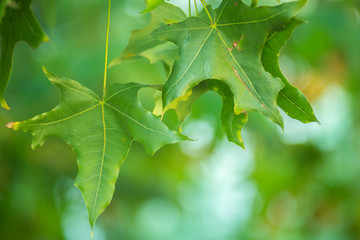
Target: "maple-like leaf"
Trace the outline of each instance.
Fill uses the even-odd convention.
[[[120,167],[126,157],[133,139],[143,144],[146,152],[152,154],[164,145],[188,139],[186,137],[170,129],[159,119],[144,109],[137,97],[138,90],[147,86],[135,83],[123,84],[118,83],[110,86],[102,101],[94,92],[77,82],[54,74],[44,68],[44,72],[51,82],[61,90],[61,101],[59,105],[49,112],[37,116],[29,120],[21,122],[9,123],[7,127],[33,134],[32,148],[41,147],[49,136],[55,136],[63,139],[74,149],[78,158],[77,162],[79,171],[75,184],[81,191],[88,211],[91,227],[93,227],[96,219],[108,205],[112,198]]]
[[[178,54],[178,48],[175,44],[168,42],[158,40],[150,37],[150,33],[157,28],[169,23],[184,21],[187,17],[183,11],[179,8],[171,4],[164,2],[158,7],[150,13],[151,15],[151,20],[148,26],[142,29],[133,31],[130,37],[129,43],[125,49],[120,55],[111,62],[109,67],[120,64],[133,59],[137,57],[144,57],[148,59],[150,63],[154,63],[158,61],[163,61],[166,65],[167,69],[169,72]]]
[[[263,51],[261,60],[266,71],[272,74],[273,76],[278,77],[282,80],[285,86],[281,90],[277,100],[278,105],[284,110],[287,115],[304,123],[315,122],[319,122],[316,118],[313,110],[306,98],[299,89],[291,85],[282,73],[280,69],[279,62],[279,55],[280,51],[292,34],[296,27],[303,22],[294,18],[286,25],[286,27],[282,30],[278,31],[270,35],[268,40],[267,40]]]
[[[171,75],[165,84],[163,92],[163,99],[165,107],[176,99],[186,95],[189,90],[205,79],[215,79],[220,80],[227,84],[233,93],[235,105],[234,110],[237,115],[244,111],[259,111],[279,125],[283,127],[283,120],[278,110],[276,101],[280,90],[284,87],[284,83],[278,78],[273,76],[262,67],[261,56],[267,38],[270,33],[282,28],[303,6],[306,2],[305,0],[287,3],[273,7],[263,7],[253,8],[248,6],[239,0],[224,0],[216,10],[205,8],[207,16],[202,12],[199,18],[192,17],[183,22],[164,26],[155,30],[151,35],[158,39],[173,42],[179,46],[180,58],[176,61]]]
[[[3,108],[8,109],[9,108],[4,98],[4,93],[11,74],[13,53],[14,48],[17,42],[22,41],[26,41],[32,48],[36,48],[42,41],[48,41],[48,38],[42,29],[40,25],[34,16],[30,8],[31,0],[11,0],[5,7],[5,15],[2,19],[0,28],[1,48],[0,73],[0,103]]]

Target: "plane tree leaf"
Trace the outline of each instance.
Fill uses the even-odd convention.
[[[278,31],[270,35],[269,39],[266,42],[262,55],[262,62],[265,70],[272,74],[273,76],[278,77],[282,80],[284,84],[284,88],[280,92],[277,101],[278,106],[282,108],[289,116],[300,121],[304,123],[314,122],[318,121],[311,106],[301,91],[295,87],[291,85],[282,73],[280,69],[279,62],[279,55],[280,51],[292,34],[296,27],[303,22],[294,18],[286,25],[286,27],[282,30]]]
[[[37,20],[34,16],[30,8],[31,0],[14,0],[7,3],[6,7],[2,5],[0,6],[5,9],[5,14],[1,21],[0,32],[1,59],[0,64],[0,103],[3,108],[8,109],[9,108],[4,98],[4,93],[11,74],[12,66],[13,51],[16,43],[20,41],[26,41],[32,48],[36,48],[42,41],[48,41],[48,37],[46,36]]]
[[[143,108],[137,97],[138,90],[148,86],[135,83],[123,84],[118,83],[110,86],[102,101],[94,92],[77,82],[54,74],[44,68],[44,72],[51,82],[61,90],[61,103],[50,111],[23,122],[8,123],[8,127],[13,129],[32,133],[33,137],[32,148],[41,147],[49,136],[55,136],[63,139],[76,151],[79,172],[76,178],[75,184],[81,191],[88,211],[90,224],[93,228],[96,219],[101,214],[111,201],[120,167],[126,157],[133,140],[140,142],[148,153],[152,154],[166,144],[175,143],[188,138],[170,129],[159,119]]]
[[[178,54],[178,47],[174,44],[169,42],[157,40],[149,36],[150,33],[157,28],[166,24],[177,22],[184,21],[187,17],[183,11],[179,8],[171,4],[164,2],[158,7],[150,13],[151,15],[151,20],[148,26],[142,29],[133,31],[130,37],[129,43],[123,52],[110,63],[110,67],[123,63],[127,61],[132,60],[138,57],[143,57],[148,59],[150,63],[154,63],[158,61],[163,61],[166,67],[169,72]]]
[[[284,87],[284,83],[278,78],[273,76],[264,69],[261,62],[261,55],[269,33],[280,29],[302,8],[306,1],[292,2],[273,7],[263,7],[253,8],[248,6],[239,0],[223,0],[219,7],[215,10],[208,7],[197,17],[190,18],[185,21],[161,27],[152,32],[152,36],[160,40],[173,42],[179,47],[180,58],[176,60],[172,72],[164,86],[163,97],[165,109],[174,100],[183,96],[202,81],[208,79],[216,79],[222,81],[228,85],[234,96],[234,110],[237,115],[244,111],[259,111],[279,125],[283,127],[283,120],[278,110],[276,101],[280,90]],[[203,16],[206,10],[207,16]]]

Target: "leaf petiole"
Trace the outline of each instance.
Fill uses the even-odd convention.
[[[190,18],[191,16],[191,0],[188,0],[189,16]]]
[[[106,38],[105,55],[105,66],[104,73],[103,90],[103,101],[104,101],[106,90],[107,74],[108,56],[108,51],[109,33],[110,17],[111,1],[112,0],[109,0],[108,5],[108,12],[107,23]]]
[[[196,13],[197,18],[199,15],[198,13],[197,2],[198,1],[194,0],[194,5]]]
[[[207,6],[207,4],[205,0],[200,0],[209,18],[211,22],[211,25],[215,24],[214,23],[212,18],[206,6]]]

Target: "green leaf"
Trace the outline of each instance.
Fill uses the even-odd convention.
[[[9,108],[4,98],[4,93],[11,74],[12,66],[13,51],[16,43],[20,41],[26,41],[32,48],[36,48],[42,41],[48,41],[48,37],[47,37],[30,9],[31,0],[16,0],[8,3],[9,7],[6,7],[6,13],[2,20],[0,28],[1,44],[0,42],[1,50],[0,75],[0,103],[3,108],[8,109]]]
[[[243,110],[238,114],[234,112],[234,100],[233,95],[231,91],[227,85],[219,81],[215,80],[208,80],[207,82],[209,89],[218,93],[221,97],[223,102],[223,106],[221,114],[222,125],[226,135],[229,141],[234,143],[244,148],[244,144],[241,135],[241,131],[248,119],[248,113]]]
[[[6,8],[9,4],[11,1],[9,0],[1,0],[0,3],[0,25],[3,17],[4,17]]]
[[[205,8],[208,16],[204,17],[204,10],[199,18],[192,17],[183,22],[164,26],[154,31],[151,35],[160,40],[173,42],[179,46],[180,58],[175,61],[172,73],[164,86],[163,99],[165,107],[178,98],[185,95],[191,89],[205,79],[215,79],[220,80],[227,84],[233,93],[235,103],[234,112],[239,115],[243,110],[247,112],[254,111],[260,112],[282,127],[284,122],[277,108],[277,96],[284,85],[280,79],[273,76],[264,69],[261,62],[261,56],[268,34],[281,28],[302,8],[306,1],[293,2],[274,7],[266,7],[252,8],[238,0],[224,0],[216,10]]]
[[[229,141],[234,143],[244,148],[244,144],[241,135],[241,131],[246,122],[247,122],[248,116],[247,112],[241,111],[238,115],[234,111],[234,102],[233,95],[231,91],[227,85],[220,81],[211,79],[202,82],[198,85],[193,88],[184,96],[175,100],[169,106],[168,104],[168,109],[174,109],[178,117],[180,124],[184,121],[187,116],[191,113],[191,107],[196,100],[203,94],[208,91],[212,91],[217,92],[220,96],[223,103],[223,107],[221,112],[221,116],[222,124],[224,131]]]
[[[264,50],[262,54],[262,62],[265,70],[272,74],[273,76],[278,77],[282,80],[285,85],[285,87],[281,90],[277,100],[278,105],[284,110],[287,115],[304,123],[314,122],[318,122],[317,118],[315,117],[314,112],[311,106],[304,95],[302,94],[300,90],[290,84],[289,82],[282,73],[280,69],[279,62],[279,57],[280,51],[292,34],[296,27],[303,22],[294,18],[286,25],[286,26],[283,30],[276,32],[270,36],[268,40],[265,45]]]
[[[251,7],[256,7],[258,3],[258,0],[252,0],[251,3]]]
[[[90,224],[93,228],[96,219],[101,214],[111,201],[120,167],[126,157],[133,139],[143,144],[146,152],[152,154],[164,145],[178,142],[187,138],[170,129],[159,119],[142,107],[137,96],[138,90],[146,86],[137,83],[121,84],[114,84],[110,86],[103,101],[92,91],[75,81],[53,74],[44,68],[44,72],[51,82],[61,90],[61,103],[50,111],[23,122],[8,123],[7,127],[34,134],[32,146],[34,149],[42,145],[49,136],[55,136],[63,139],[76,151],[79,171],[75,184],[81,191],[88,210]]]
[[[165,1],[163,0],[146,0],[147,4],[147,5],[146,9],[141,13],[144,13],[149,12],[153,10],[157,7],[162,3]]]
[[[120,64],[133,59],[137,57],[144,57],[149,59],[150,63],[154,63],[161,60],[165,63],[169,71],[170,71],[175,59],[178,54],[178,48],[175,44],[154,39],[149,35],[152,31],[161,26],[165,25],[167,23],[171,23],[183,21],[186,19],[185,13],[179,8],[167,3],[162,3],[160,6],[151,12],[151,21],[148,26],[140,30],[133,31],[131,35],[130,40],[128,45],[119,57],[115,58],[110,64],[110,67]]]

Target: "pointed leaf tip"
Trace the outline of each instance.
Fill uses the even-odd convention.
[[[44,66],[42,66],[43,73],[44,73],[47,78],[51,81],[51,79],[57,76],[59,77],[61,76],[59,76],[56,74],[55,74],[49,70],[49,69]]]
[[[42,69],[45,75],[47,75],[49,72],[48,68],[46,68],[43,64]]]
[[[10,108],[4,99],[1,100],[1,105],[4,109],[9,110],[10,110]]]

